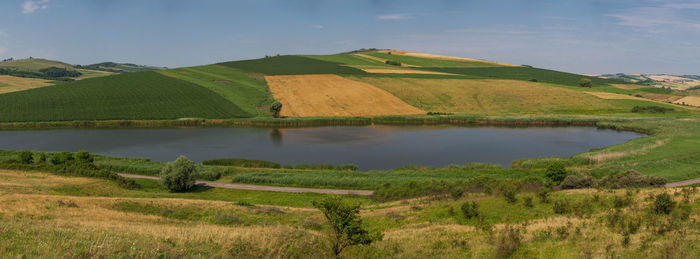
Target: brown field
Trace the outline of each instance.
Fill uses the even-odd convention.
[[[372,56],[363,54],[352,54],[354,55],[365,58],[377,61],[384,63],[388,60],[377,57]],[[419,66],[407,64],[402,63],[401,66],[404,67],[421,67]]]
[[[265,78],[275,99],[284,104],[280,115],[284,116],[305,117],[332,116],[368,116],[391,115],[405,115],[424,114],[424,111],[409,105],[390,93],[368,84],[347,79],[337,75],[285,75],[283,76],[266,76]]]
[[[682,98],[682,96],[673,95],[665,94],[645,93],[638,93],[638,94],[647,99],[648,99],[661,102],[674,102],[677,100]]]
[[[700,96],[688,96],[684,97],[675,101],[674,103],[680,104],[684,103],[688,105],[696,106],[700,106]]]
[[[622,99],[639,100],[652,102],[666,104],[681,108],[690,109],[696,109],[692,107],[688,107],[656,100],[644,98],[633,96],[621,94],[602,92],[585,92],[588,94],[593,95],[599,98],[604,99]],[[679,103],[682,99],[675,101],[675,103]]]
[[[597,110],[615,107],[605,101],[578,91],[548,86],[538,83],[513,80],[467,79],[431,79],[352,77],[352,79],[374,85],[395,95],[410,104],[426,111],[474,114],[512,114],[558,112],[563,113],[586,110]]]
[[[436,59],[457,60],[465,61],[480,62],[489,63],[495,65],[504,66],[508,66],[517,67],[518,65],[496,62],[485,60],[468,58],[448,56],[424,53],[404,51],[389,50],[380,51],[378,52],[385,53],[390,52],[394,54],[424,58]]]
[[[380,73],[401,74],[429,74],[448,75],[455,75],[455,74],[439,72],[431,71],[414,70],[404,69],[361,69],[364,71],[370,73]]]
[[[54,85],[48,80],[32,78],[13,77],[15,76],[0,75],[0,94],[20,91],[52,85]]]

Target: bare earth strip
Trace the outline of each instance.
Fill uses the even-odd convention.
[[[285,75],[281,76],[264,76],[275,99],[282,103],[281,116],[308,117],[335,116],[370,116],[393,115],[406,115],[425,114],[425,112],[406,103],[390,93],[366,83],[359,82],[336,75]]]
[[[496,65],[504,66],[519,67],[519,65],[508,64],[485,60],[468,58],[448,56],[424,53],[414,52],[402,51],[391,50],[387,51],[379,51],[385,53],[390,52],[394,54],[424,58],[440,59],[451,60],[457,60],[477,62],[481,62],[488,63]]]
[[[686,103],[684,104],[695,106],[700,106],[700,97],[696,96],[687,96],[685,97],[675,101],[674,103],[681,104]]]
[[[15,76],[0,75],[0,94],[21,91],[36,88],[52,85],[54,85],[48,80],[32,78],[13,77]]]
[[[264,186],[258,185],[238,184],[204,181],[197,181],[196,184],[199,185],[218,188],[261,191],[283,192],[298,193],[310,193],[331,194],[354,195],[368,196],[373,194],[373,191],[363,190],[350,190],[328,189],[303,188],[291,187]],[[123,177],[132,178],[158,180],[160,179],[159,177],[127,174],[122,174],[118,174]]]
[[[455,74],[447,73],[431,71],[416,70],[402,69],[361,69],[364,71],[370,73],[380,73],[401,74],[429,74],[448,75],[457,75]]]

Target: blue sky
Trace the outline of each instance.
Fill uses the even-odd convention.
[[[128,62],[171,67],[187,66],[261,57],[267,54],[331,54],[365,47],[388,48],[493,60],[579,73],[645,73],[700,74],[700,1],[586,0],[459,1],[453,0],[414,1],[370,0],[327,1],[321,0],[254,1],[176,0],[2,0],[0,4],[0,58],[33,56],[60,60],[75,64],[85,64],[106,61]]]

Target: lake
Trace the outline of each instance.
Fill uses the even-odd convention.
[[[599,148],[620,143],[643,136],[643,134],[588,127],[540,127],[518,128],[436,126],[374,126],[352,127],[333,127],[269,129],[261,128],[180,128],[158,129],[71,129],[49,130],[20,130],[0,131],[0,149],[10,150],[71,151],[85,150],[104,155],[130,157],[145,157],[157,161],[171,161],[183,154],[196,162],[216,158],[241,158],[270,160],[284,165],[305,164],[356,164],[363,170],[374,170],[391,169],[407,165],[420,165],[442,167],[452,164],[462,164],[477,162],[500,164],[507,169],[516,159],[550,156],[566,157],[595,148]]]

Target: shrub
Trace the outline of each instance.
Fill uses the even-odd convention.
[[[589,188],[593,186],[594,186],[594,179],[590,176],[585,175],[585,176],[580,177],[576,175],[569,175],[560,183],[560,188],[565,189],[574,189]]]
[[[385,64],[396,66],[401,66],[402,64],[400,62],[388,60],[384,62],[386,63]]]
[[[670,214],[676,206],[676,202],[672,200],[671,196],[669,194],[665,193],[660,193],[662,194],[657,195],[655,200],[653,204],[652,205],[652,211],[657,214]]]
[[[94,162],[94,158],[93,157],[88,151],[82,150],[77,152],[73,155],[75,161],[80,164],[91,164]]]
[[[476,202],[472,201],[471,203],[467,202],[463,203],[461,206],[461,210],[464,217],[468,219],[474,218],[479,216],[478,208],[478,204]]]
[[[626,207],[630,205],[632,201],[632,198],[629,196],[614,196],[613,199],[613,206],[616,208],[622,208]]]
[[[561,183],[564,180],[568,173],[563,163],[559,161],[553,161],[548,164],[545,171],[545,175],[552,183],[557,184]]]
[[[539,198],[541,203],[549,203],[549,194],[551,193],[551,189],[547,188],[543,188],[539,189],[537,194]]]
[[[18,155],[19,159],[18,161],[23,164],[32,164],[34,161],[33,154],[32,152],[27,150],[22,150],[24,151],[20,151]]]
[[[500,193],[504,196],[505,200],[509,203],[514,203],[517,201],[516,194],[517,193],[519,188],[519,184],[510,182],[503,182],[499,187],[499,189]]]
[[[638,113],[664,113],[674,111],[674,110],[675,109],[656,106],[634,106],[631,110],[631,112]]]
[[[592,81],[590,79],[586,78],[581,78],[579,81],[578,85],[581,87],[591,88],[592,86]]]
[[[455,200],[462,198],[464,195],[464,190],[460,188],[456,188],[452,190],[451,195]]]
[[[313,206],[319,209],[323,213],[329,224],[332,232],[329,238],[332,244],[332,250],[337,257],[346,247],[360,244],[367,245],[382,238],[381,234],[372,235],[362,226],[362,222],[359,216],[360,204],[350,204],[345,201],[339,196],[330,196],[320,201],[312,201]]]
[[[553,207],[553,212],[557,214],[565,214],[570,212],[571,208],[571,207],[568,201],[566,200],[558,200],[554,202]]]
[[[519,248],[522,238],[521,229],[515,227],[511,225],[506,225],[504,229],[500,232],[496,238],[496,258],[507,258]]]
[[[209,181],[214,181],[218,180],[222,176],[221,171],[218,170],[214,168],[203,167],[198,170],[198,178],[201,179]]]
[[[220,159],[216,159],[208,160],[202,162],[203,165],[228,166],[233,166],[255,168],[281,168],[280,164],[274,162],[263,160],[254,160],[238,158],[224,158]]]
[[[534,206],[533,201],[533,197],[528,195],[528,196],[523,197],[524,203],[525,206],[529,208],[535,207]]]
[[[272,113],[273,117],[278,118],[280,117],[280,113],[282,108],[282,103],[275,101],[270,106],[270,112]]]
[[[346,171],[358,171],[359,167],[357,165],[351,164],[344,164],[336,167],[337,170]]]
[[[630,170],[625,172],[611,175],[603,177],[597,184],[598,187],[607,188],[631,188],[654,187],[663,187],[666,183],[666,179],[660,177],[652,176],[645,176],[633,170]]]
[[[69,152],[65,151],[61,152],[52,154],[50,158],[50,162],[54,165],[59,165],[72,163],[74,160],[73,154]]]
[[[40,152],[38,153],[37,153],[35,158],[34,161],[35,163],[42,164],[46,162],[47,161],[47,157],[46,153]]]
[[[168,163],[160,172],[160,181],[161,185],[172,192],[179,192],[186,191],[192,188],[195,184],[197,173],[194,163],[182,155],[173,162]]]

